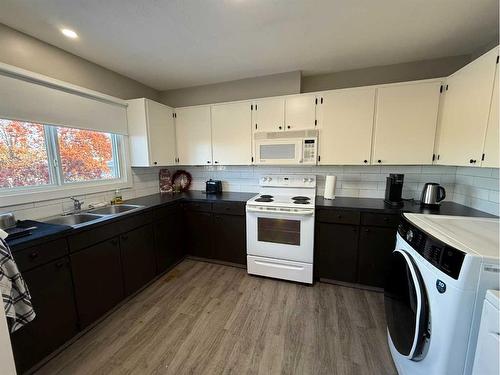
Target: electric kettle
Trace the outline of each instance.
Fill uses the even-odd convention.
[[[441,201],[445,199],[446,195],[445,189],[437,183],[426,183],[424,186],[421,197],[421,205],[426,206],[435,206],[433,207],[439,206]]]

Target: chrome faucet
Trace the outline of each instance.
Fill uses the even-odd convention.
[[[85,201],[81,201],[74,197],[70,197],[71,200],[73,201],[74,213],[77,213],[81,211],[82,205],[84,202]]]

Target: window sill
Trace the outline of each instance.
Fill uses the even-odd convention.
[[[67,198],[71,196],[79,196],[110,191],[117,189],[121,189],[132,188],[132,183],[124,180],[117,180],[119,181],[89,183],[61,186],[38,187],[29,191],[25,190],[16,190],[0,192],[0,207],[4,207],[22,204],[25,204],[49,200]]]

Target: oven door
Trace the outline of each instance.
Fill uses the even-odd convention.
[[[299,209],[288,212],[280,211],[278,207],[276,212],[271,212],[268,207],[264,208],[247,206],[247,252],[249,255],[311,263],[313,262],[314,233],[314,209]]]
[[[264,140],[255,140],[256,156],[256,164],[272,165],[295,164],[300,164],[304,161],[302,160],[303,150],[303,144],[302,139],[264,139]]]

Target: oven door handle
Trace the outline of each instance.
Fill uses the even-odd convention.
[[[314,209],[309,210],[295,211],[281,211],[275,210],[277,211],[271,210],[262,210],[250,207],[246,207],[246,211],[249,212],[253,212],[271,214],[295,215],[298,216],[306,216],[314,214]]]

